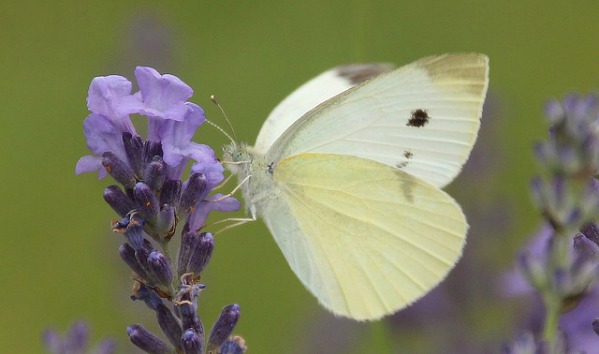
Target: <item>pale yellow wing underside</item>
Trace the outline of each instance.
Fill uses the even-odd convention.
[[[351,156],[328,154],[306,153],[284,159],[275,167],[274,180],[279,197],[274,199],[262,216],[293,270],[305,286],[315,295],[322,305],[335,314],[359,320],[373,320],[401,309],[421,297],[444,278],[460,257],[465,241],[467,223],[459,206],[449,195],[430,184],[399,170],[378,162]]]

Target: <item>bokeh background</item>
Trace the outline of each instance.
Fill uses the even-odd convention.
[[[130,302],[130,275],[116,253],[122,239],[110,233],[109,222],[115,216],[101,198],[103,188],[113,182],[92,175],[74,176],[74,166],[79,157],[87,153],[81,123],[88,113],[85,98],[92,77],[116,73],[132,79],[135,65],[148,65],[180,77],[196,90],[192,101],[204,106],[210,119],[226,125],[208,97],[215,93],[235,126],[239,140],[252,143],[267,113],[294,88],[327,68],[344,63],[378,61],[405,64],[420,57],[448,52],[478,51],[491,57],[491,84],[480,140],[466,170],[448,189],[463,206],[472,226],[464,258],[443,286],[410,309],[381,322],[362,324],[335,318],[324,311],[294,277],[261,221],[218,236],[216,253],[203,279],[209,288],[201,296],[200,315],[209,328],[224,305],[237,302],[243,311],[236,333],[244,336],[252,353],[329,353],[494,352],[518,330],[518,300],[496,298],[501,273],[511,268],[517,250],[537,228],[540,219],[529,200],[528,183],[536,168],[530,146],[546,133],[541,109],[546,99],[596,89],[599,77],[599,3],[595,0],[561,1],[390,1],[306,0],[299,2],[263,1],[0,1],[0,172],[1,230],[0,255],[0,353],[41,353],[40,333],[49,325],[64,331],[73,320],[86,319],[93,327],[93,339],[109,336],[119,341],[119,352],[135,352],[125,333],[126,326],[137,322],[156,329],[152,313],[141,303]],[[206,125],[196,139],[218,149],[227,139]]]

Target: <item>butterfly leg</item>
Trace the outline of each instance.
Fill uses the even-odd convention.
[[[228,183],[228,181],[235,175],[231,174],[227,177],[227,178],[218,185],[212,189],[215,190],[216,190],[221,188]]]
[[[211,200],[207,200],[207,202],[218,202],[230,197],[238,191],[243,185],[245,183],[251,178],[251,175],[248,175],[229,193],[220,197],[216,199]],[[228,177],[226,181],[220,184],[219,187],[223,185],[228,179]]]
[[[216,235],[224,232],[225,231],[244,224],[249,222],[253,222],[257,220],[254,208],[249,209],[251,217],[247,218],[229,218],[215,222],[213,225],[218,224],[225,222],[233,222],[233,223],[213,233],[213,235]]]

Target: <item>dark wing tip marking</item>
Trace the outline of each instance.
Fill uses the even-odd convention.
[[[422,127],[426,125],[429,121],[431,118],[425,109],[424,109],[419,108],[411,112],[411,116],[408,121],[406,125],[408,126],[415,127]]]
[[[392,70],[392,66],[388,64],[382,64],[372,63],[370,64],[352,64],[341,66],[337,68],[337,75],[349,81],[351,85],[355,85],[375,77],[382,73]]]

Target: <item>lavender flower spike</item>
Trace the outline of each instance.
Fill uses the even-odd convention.
[[[126,239],[119,249],[120,256],[133,272],[134,283],[132,300],[141,300],[156,313],[156,320],[168,341],[164,341],[136,323],[126,330],[132,343],[147,353],[203,353],[205,346],[204,326],[198,314],[199,295],[206,286],[198,282],[214,248],[215,238],[209,233],[201,232],[211,210],[234,211],[240,208],[240,202],[228,195],[212,194],[214,188],[224,179],[222,166],[209,146],[193,142],[192,138],[205,119],[203,108],[186,100],[194,93],[191,88],[175,76],[159,74],[155,69],[138,67],[135,73],[140,91],[131,95],[131,82],[119,76],[95,78],[90,88],[87,104],[92,113],[85,120],[84,129],[88,147],[93,155],[82,157],[77,164],[76,173],[98,171],[99,177],[110,174],[120,186],[109,186],[104,192],[104,199],[122,219],[113,222],[113,231]],[[239,317],[239,306],[231,305],[224,309],[213,330],[211,340],[212,346],[226,344],[225,353],[242,353],[246,350],[241,337],[229,337]],[[143,138],[135,132],[129,114],[146,115],[148,125],[147,138]],[[184,224],[178,257],[173,258],[169,245],[180,223]],[[183,182],[182,177],[191,159],[192,165],[189,179]],[[174,275],[179,276],[178,285]]]

